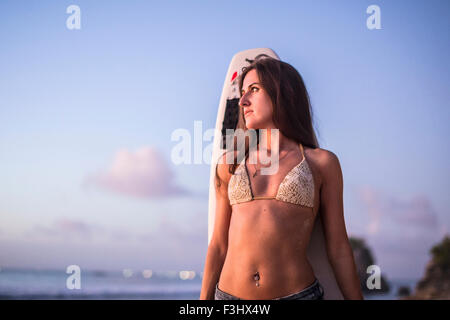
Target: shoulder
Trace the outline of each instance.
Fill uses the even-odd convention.
[[[305,152],[308,162],[312,164],[317,172],[319,173],[321,181],[323,182],[331,177],[335,177],[341,175],[341,168],[339,159],[337,155],[332,151],[321,148],[311,148],[305,147]]]

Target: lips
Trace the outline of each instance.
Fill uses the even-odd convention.
[[[247,110],[244,112],[244,116],[247,116],[248,114],[254,112],[251,110]]]

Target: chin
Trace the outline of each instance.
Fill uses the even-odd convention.
[[[255,121],[249,120],[251,121],[246,122],[246,125],[247,129],[252,129],[256,130],[257,129],[265,129],[266,127],[263,123]]]
[[[255,129],[253,130],[259,129],[259,126],[254,124],[253,122],[247,122],[246,125],[247,129]]]
[[[251,116],[248,120],[247,119],[245,123],[247,128],[248,129],[259,129],[260,125],[259,121],[255,121]]]

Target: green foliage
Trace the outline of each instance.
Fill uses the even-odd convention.
[[[441,243],[437,244],[431,248],[430,252],[431,252],[433,259],[434,262],[445,271],[449,271],[450,269],[450,238],[447,234],[442,241]]]
[[[349,241],[351,246],[353,250],[358,249],[362,249],[366,247],[365,242],[363,238],[351,237],[349,237]]]
[[[365,240],[362,238],[353,237],[349,237],[349,241],[353,251],[357,250],[361,252],[361,257],[364,264],[364,268],[370,265],[375,264],[373,256],[370,249],[369,248],[366,244]]]

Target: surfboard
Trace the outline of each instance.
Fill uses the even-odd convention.
[[[226,129],[235,129],[238,119],[238,107],[239,96],[238,79],[242,72],[242,68],[248,65],[258,56],[264,54],[274,58],[280,60],[277,54],[270,48],[255,48],[236,53],[231,59],[225,79],[219,103],[215,129],[216,133],[214,137],[210,173],[209,203],[208,210],[208,246],[210,242],[214,226],[216,205],[214,181],[215,177],[215,166],[219,158],[225,151],[224,145]],[[323,229],[321,217],[319,212],[316,218],[307,251],[307,256],[316,277],[324,288],[324,300],[341,300],[343,297],[338,285],[326,252],[326,242]]]

